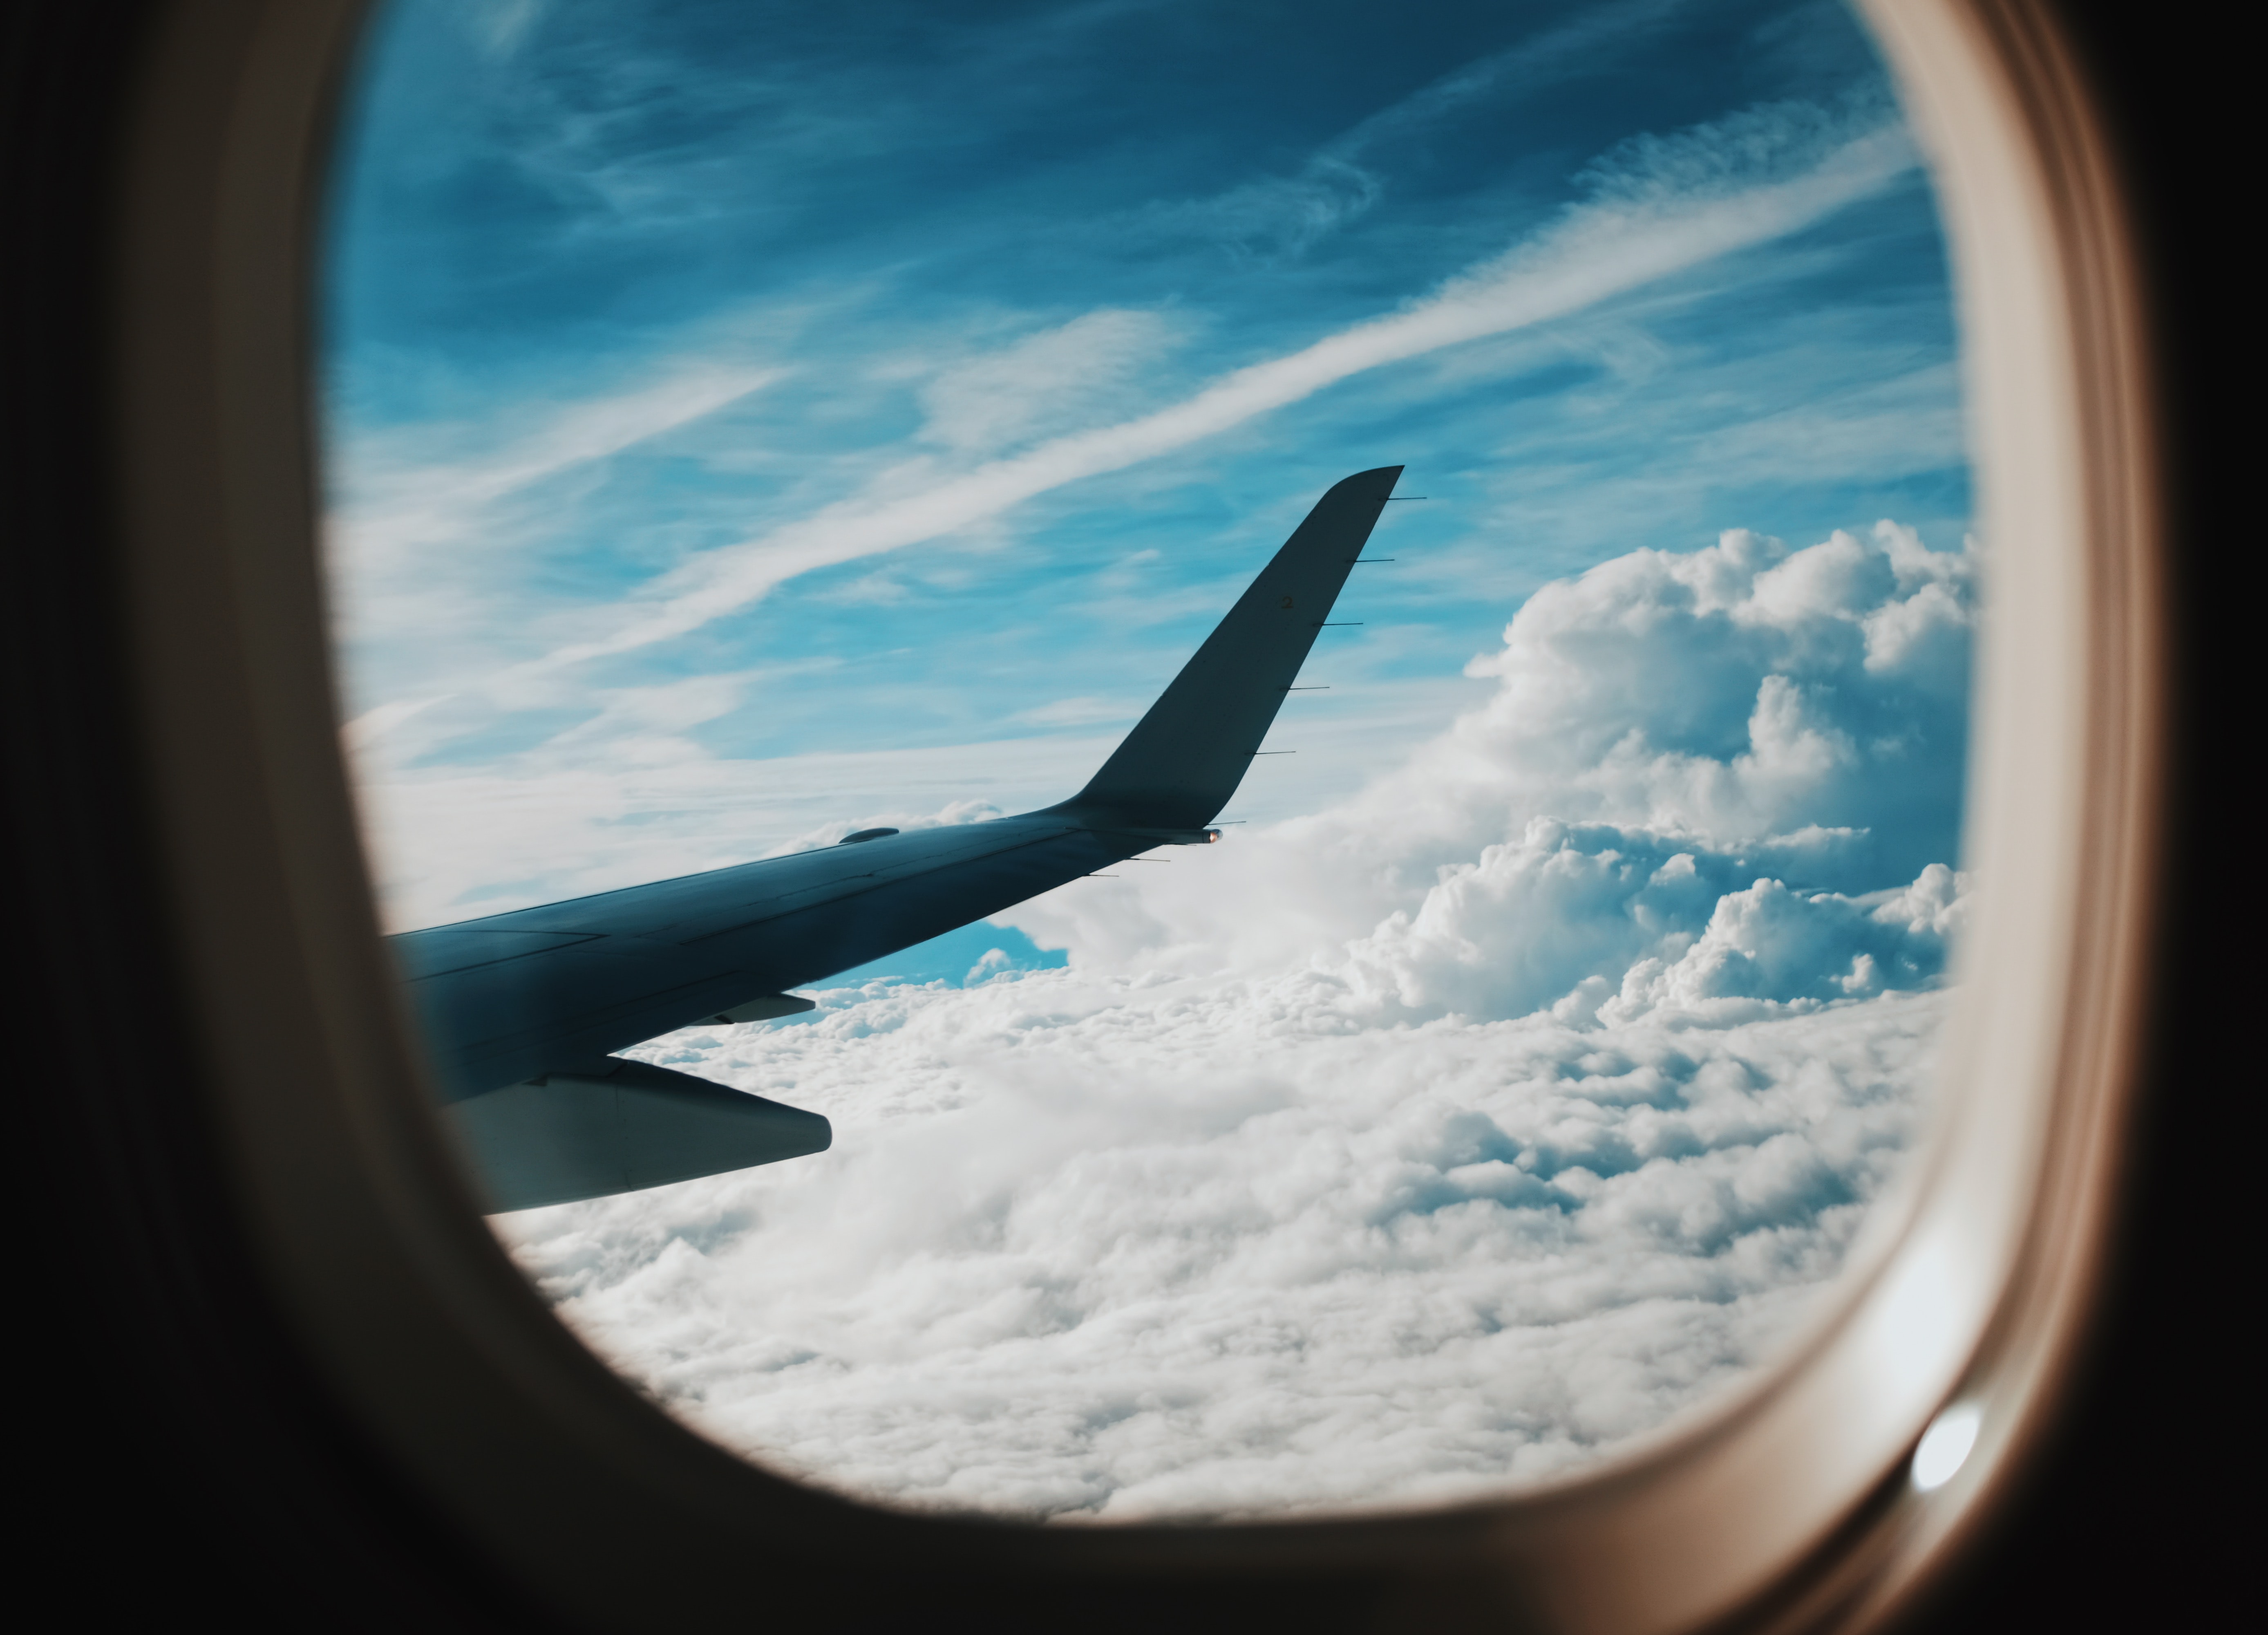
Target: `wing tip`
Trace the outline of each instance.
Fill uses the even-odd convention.
[[[1405,466],[1396,464],[1376,468],[1356,473],[1342,479],[1329,490],[1324,497],[1328,499],[1343,492],[1361,492],[1366,494],[1373,490],[1390,491],[1405,470]]]

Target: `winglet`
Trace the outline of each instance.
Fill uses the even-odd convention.
[[[1238,787],[1403,470],[1395,465],[1357,474],[1331,487],[1081,792],[1056,809],[1094,823],[1167,829],[1198,829],[1219,813]]]

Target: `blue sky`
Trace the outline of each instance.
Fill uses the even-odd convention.
[[[1404,8],[1388,30],[1358,6],[451,4],[396,0],[374,23],[342,139],[327,285],[328,396],[349,711],[390,777],[477,768],[637,765],[654,743],[782,773],[835,756],[840,810],[749,811],[738,855],[773,850],[816,823],[906,806],[893,756],[965,747],[971,795],[1012,809],[1074,788],[1325,485],[1354,468],[1402,462],[1425,504],[1395,508],[1344,608],[1363,628],[1328,637],[1274,740],[1301,750],[1256,776],[1229,817],[1285,815],[1378,771],[1479,696],[1461,673],[1537,586],[1639,547],[1689,550],[1734,525],[1804,541],[1893,515],[1939,545],[1958,541],[1970,504],[1946,265],[1933,207],[1869,46],[1838,5],[1751,4]],[[403,911],[428,922],[592,885],[589,871],[534,869],[518,847],[503,880],[454,875]],[[1355,365],[1301,355],[1440,311],[1477,288],[1488,310],[1437,335],[1389,336]],[[644,857],[625,833],[605,884],[734,858],[728,843]],[[1289,369],[1253,409],[1205,407],[1244,372]],[[675,832],[666,801],[608,821]]]

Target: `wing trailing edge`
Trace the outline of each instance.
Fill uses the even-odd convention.
[[[825,1117],[650,1064],[607,1057],[581,1068],[504,1087],[446,1107],[445,1119],[468,1155],[490,1211],[507,1212],[621,1193],[815,1153],[831,1145],[831,1125]]]

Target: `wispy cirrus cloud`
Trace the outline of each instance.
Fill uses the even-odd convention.
[[[489,451],[436,453],[435,444],[465,439],[463,429],[420,427],[391,438],[372,438],[354,460],[334,467],[350,480],[346,490],[334,497],[342,511],[335,524],[354,533],[357,570],[367,571],[405,563],[421,548],[453,543],[487,506],[578,465],[600,460],[697,420],[778,379],[783,372],[776,367],[701,360],[684,365],[640,386],[555,408],[526,433]]]
[[[747,607],[799,575],[954,533],[1057,487],[1167,454],[1313,395],[1353,376],[1465,342],[1568,316],[1619,293],[1797,231],[1892,182],[1917,161],[1902,126],[1878,119],[1856,129],[1816,107],[1763,109],[1635,150],[1596,169],[1596,195],[1527,242],[1448,281],[1432,295],[1403,309],[1340,330],[1295,351],[1232,372],[1168,407],[1123,422],[1049,439],[1025,452],[885,497],[856,496],[685,564],[626,604],[622,621],[610,633],[563,644],[513,670],[516,677],[630,652],[681,636]]]
[[[1388,181],[1381,158],[1398,146],[1432,135],[1488,99],[1537,79],[1560,78],[1598,59],[1601,43],[1650,31],[1685,8],[1688,0],[1624,0],[1624,4],[1590,9],[1576,19],[1503,50],[1465,63],[1368,116],[1319,147],[1294,172],[1248,180],[1208,197],[1156,202],[1138,213],[1137,231],[1211,238],[1259,259],[1295,258],[1373,210],[1387,195]]]

